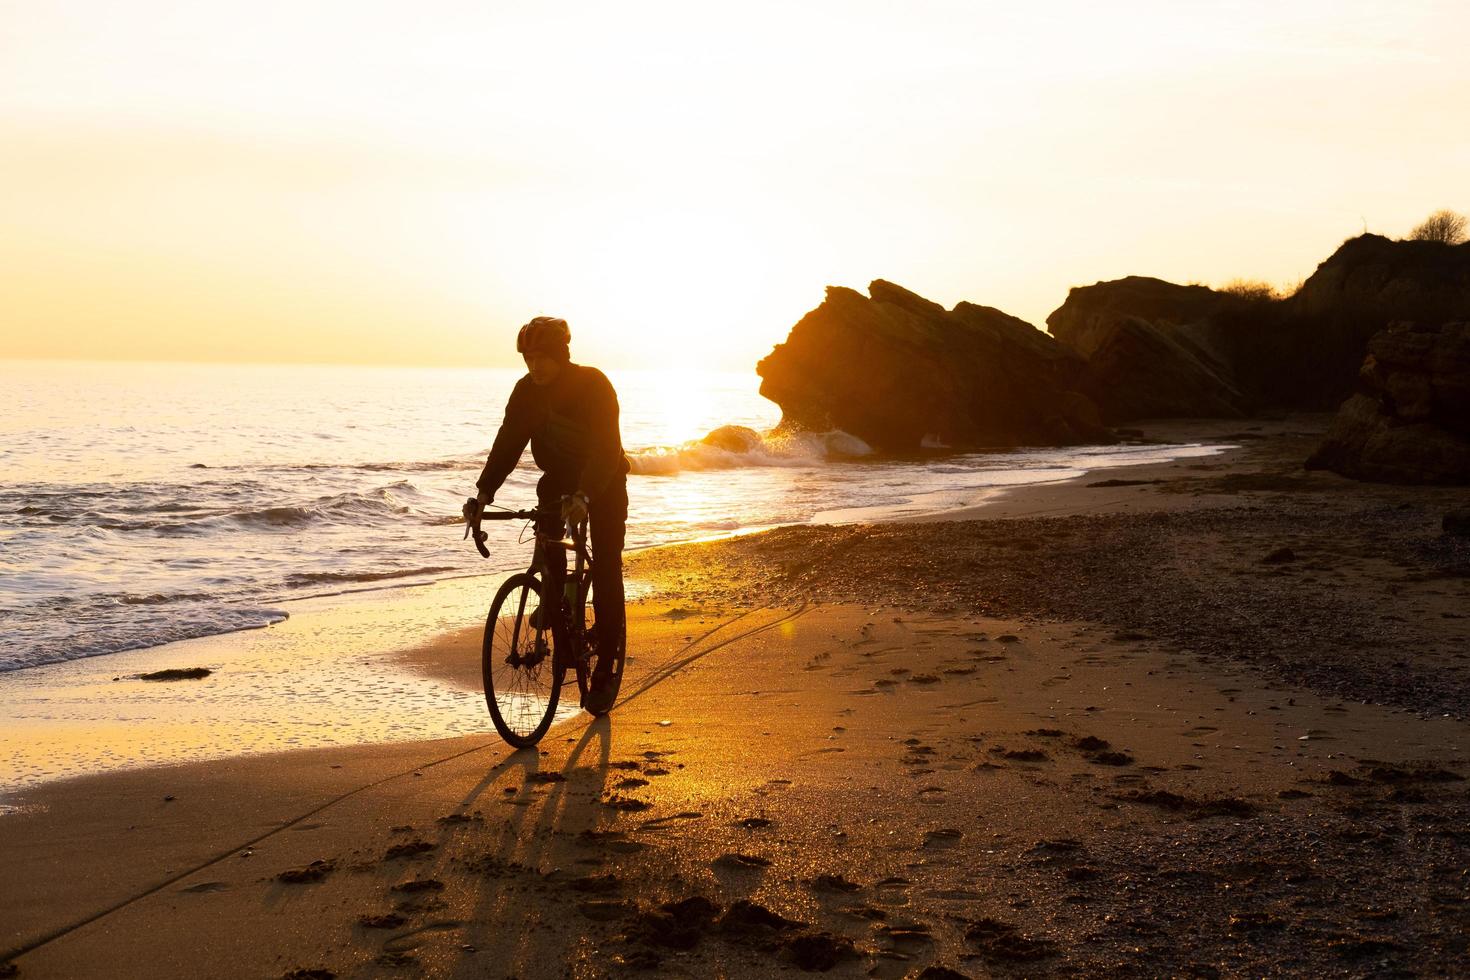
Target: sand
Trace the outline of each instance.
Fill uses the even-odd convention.
[[[48,783],[24,794],[25,811],[0,820],[1,945],[20,976],[190,976],[767,976],[779,971],[881,976],[1455,974],[1463,963],[1470,915],[1470,733],[1463,718],[1470,593],[1465,544],[1438,536],[1437,516],[1463,493],[1359,486],[1294,468],[1309,420],[1284,420],[1224,459],[1107,474],[1163,482],[1089,488],[1087,479],[1018,494],[956,522],[799,529],[638,554],[628,569],[655,589],[630,609],[631,656],[622,699],[608,720],[580,716],[554,729],[538,750],[512,752],[490,732],[450,739],[276,753]],[[410,646],[398,663],[466,691],[478,690],[478,631],[471,627]]]

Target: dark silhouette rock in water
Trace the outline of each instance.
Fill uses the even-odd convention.
[[[1238,386],[1218,321],[1231,309],[1245,305],[1241,298],[1202,286],[1183,286],[1152,278],[1138,276],[1071,289],[1065,303],[1048,317],[1048,329],[1061,343],[1087,359],[1088,367],[1084,388],[1110,423],[1139,418],[1182,417],[1240,417],[1248,413],[1252,401]]]
[[[734,425],[725,425],[711,431],[699,442],[733,453],[746,453],[760,446],[762,442],[760,434],[746,426]]]
[[[842,429],[885,451],[907,452],[930,446],[960,447],[1079,444],[1113,441],[1091,399],[1081,392],[1085,366],[1082,358],[1028,323],[991,308],[961,302],[952,311],[884,280],[875,280],[866,296],[847,288],[829,287],[824,302],[794,325],[788,338],[757,365],[762,394],[783,408],[783,426],[820,431]]]
[[[1470,321],[1433,326],[1405,322],[1396,324],[1372,337],[1359,376],[1359,391],[1343,404],[1325,439],[1306,465],[1326,469],[1359,479],[1397,483],[1470,484]]]

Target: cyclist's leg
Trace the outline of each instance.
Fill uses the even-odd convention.
[[[622,561],[628,505],[625,480],[617,480],[592,502],[589,509],[589,535],[593,561],[594,609],[599,637],[624,637],[624,596]],[[598,657],[598,674],[612,669],[612,657]]]
[[[542,604],[548,615],[556,615],[560,608],[567,568],[567,554],[562,547],[541,548],[540,560],[547,573],[546,587],[543,591]],[[561,493],[547,481],[547,477],[543,475],[537,484],[538,505],[541,510],[555,514],[560,505]],[[553,517],[537,522],[537,532],[555,539],[562,537],[563,526],[559,518]]]

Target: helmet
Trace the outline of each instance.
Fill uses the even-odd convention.
[[[564,351],[568,348],[571,336],[567,322],[562,318],[546,316],[538,316],[522,327],[519,332],[516,347],[518,352],[523,354],[535,351],[550,352]]]

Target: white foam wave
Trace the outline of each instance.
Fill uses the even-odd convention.
[[[677,447],[654,447],[628,454],[632,474],[649,476],[667,476],[682,472],[757,467],[798,467],[822,465],[830,460],[868,456],[873,450],[862,440],[840,430],[818,433],[775,430],[762,434],[745,426],[729,425],[714,430],[703,438]]]

